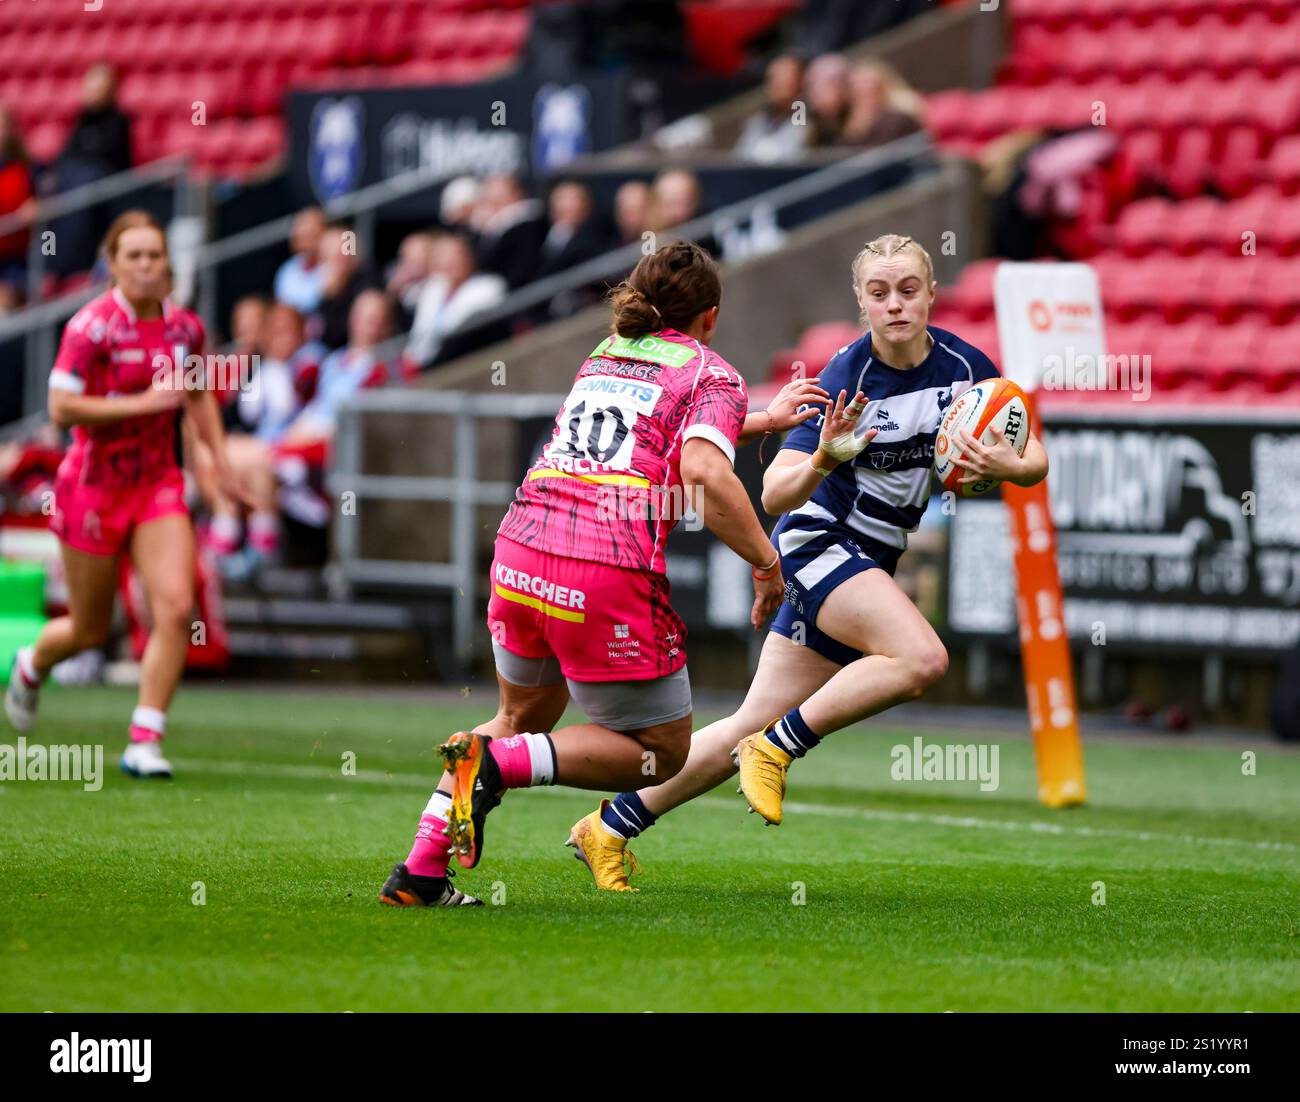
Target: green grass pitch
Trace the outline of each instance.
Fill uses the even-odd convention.
[[[794,769],[785,824],[765,830],[729,785],[666,818],[634,846],[645,868],[637,895],[600,894],[562,843],[570,824],[593,807],[595,795],[564,790],[512,793],[489,822],[486,859],[457,884],[500,905],[454,911],[382,908],[375,897],[408,843],[436,775],[432,746],[457,727],[486,719],[494,702],[481,694],[436,705],[380,695],[183,688],[173,712],[168,750],[179,771],[175,783],[126,780],[115,766],[133,696],[122,689],[50,689],[35,739],[105,745],[105,787],[91,794],[73,782],[0,784],[0,1011],[305,1010],[1071,1010],[1300,1011],[1300,756],[1263,738],[1236,748],[1099,741],[1086,745],[1090,806],[1053,813],[1034,803],[1031,747],[1024,737],[1001,737],[1001,788],[982,794],[975,783],[893,782],[889,748],[916,735],[965,743],[995,734],[904,730],[882,719],[834,736]],[[1257,775],[1243,775],[1241,752],[1257,751]],[[356,753],[356,776],[343,775],[344,752]]]

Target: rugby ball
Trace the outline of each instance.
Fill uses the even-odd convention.
[[[987,493],[1001,483],[997,478],[962,484],[959,480],[967,474],[953,459],[962,452],[958,430],[964,428],[979,442],[992,445],[995,441],[990,429],[996,428],[1003,433],[1018,455],[1023,456],[1030,434],[1029,407],[1024,393],[1018,385],[1007,379],[1000,377],[981,381],[968,389],[953,402],[942,419],[936,439],[933,469],[944,488],[965,497],[979,496]]]

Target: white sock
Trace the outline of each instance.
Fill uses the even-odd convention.
[[[452,798],[450,794],[435,790],[430,799],[423,814],[427,816],[432,816],[445,822],[448,817],[448,813],[452,803]]]
[[[165,735],[166,716],[164,712],[158,709],[144,706],[138,706],[132,712],[131,725],[155,732],[160,736]]]
[[[531,785],[553,785],[556,771],[556,764],[553,744],[548,734],[522,734],[518,737],[524,740],[529,752],[532,775]]]

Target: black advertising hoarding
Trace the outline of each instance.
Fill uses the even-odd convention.
[[[1275,652],[1293,647],[1300,638],[1300,416],[1211,411],[1166,409],[1050,412],[1044,416],[1044,442],[1050,457],[1049,488],[1070,637],[1150,650]],[[1001,501],[959,501],[951,522],[948,624],[956,632],[995,635],[1015,631],[1010,537]]]
[[[287,111],[291,138],[290,182],[296,198],[303,203],[324,202],[417,168],[456,175],[508,171],[526,175],[556,171],[579,155],[610,148],[627,140],[624,78],[614,74],[592,74],[566,86],[518,74],[473,84],[300,92],[290,94]]]

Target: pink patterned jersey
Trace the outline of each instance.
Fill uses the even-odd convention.
[[[197,377],[197,358],[203,354],[204,328],[196,314],[165,301],[163,318],[138,320],[128,300],[116,288],[88,302],[67,324],[49,382],[50,388],[103,397],[136,394],[149,389],[155,376],[163,367],[174,382],[183,384],[186,372]],[[77,425],[72,429],[73,443],[61,465],[59,476],[111,490],[123,490],[164,480],[176,466],[177,409],[100,425]]]
[[[684,510],[679,464],[684,441],[698,436],[712,442],[732,460],[749,404],[744,379],[715,352],[672,328],[637,339],[608,337],[583,364],[556,420],[555,433],[519,489],[497,534],[523,545],[560,556],[664,574],[665,540]]]

